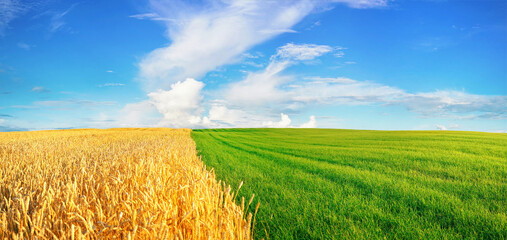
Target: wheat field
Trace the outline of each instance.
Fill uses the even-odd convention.
[[[216,181],[214,172],[207,170],[197,155],[195,145],[191,138],[189,129],[111,129],[106,130],[84,129],[74,130],[0,133],[0,239],[192,239],[251,239],[252,215],[244,216],[249,204],[243,200],[241,206],[235,205],[235,193],[223,183]]]

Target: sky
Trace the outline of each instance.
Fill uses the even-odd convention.
[[[469,0],[296,0],[284,1],[210,0],[201,1],[153,0],[64,1],[60,0],[0,0],[0,131],[84,128],[140,127],[209,128],[252,127],[284,127],[392,130],[451,130],[507,132],[507,0]]]

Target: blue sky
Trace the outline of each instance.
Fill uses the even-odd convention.
[[[507,132],[507,1],[411,1],[363,0],[225,1],[122,1],[0,0],[0,131],[96,127],[179,127],[202,128],[231,127],[316,127],[329,128],[415,130],[429,129]]]

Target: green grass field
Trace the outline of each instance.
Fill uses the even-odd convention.
[[[261,207],[256,219],[255,238],[284,239],[341,239],[345,238],[364,239],[394,238],[403,239],[507,239],[507,134],[497,134],[470,132],[432,131],[370,131],[315,129],[212,129],[208,130],[194,130],[192,134],[205,164],[215,169],[218,178],[236,187],[244,180],[239,196],[249,199],[252,194],[256,195],[254,202],[261,201]]]

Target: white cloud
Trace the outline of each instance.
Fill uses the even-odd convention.
[[[324,54],[333,51],[332,47],[326,45],[306,44],[297,44],[289,43],[277,49],[277,53],[271,58],[274,59],[278,58],[283,59],[306,60],[311,60]]]
[[[146,100],[138,103],[134,103],[126,104],[124,108],[119,112],[119,116],[113,124],[112,122],[112,126],[118,125],[124,127],[147,127],[156,125],[160,119],[157,115],[158,111],[150,101]]]
[[[44,87],[40,86],[36,86],[31,89],[32,92],[45,93],[50,92],[50,90]]]
[[[209,111],[209,115],[208,119],[212,121],[217,121],[232,125],[236,125],[243,120],[244,112],[240,110],[229,109],[225,106],[223,105],[213,105]]]
[[[384,7],[388,5],[389,0],[330,0],[333,2],[340,3],[344,3],[353,8],[365,8],[380,7]]]
[[[20,41],[17,45],[18,47],[22,49],[27,50],[27,51],[31,49],[32,46],[28,44],[21,42]]]
[[[246,58],[257,58],[257,56],[245,53],[252,47],[282,33],[295,32],[292,27],[312,11],[317,6],[330,4],[332,1],[283,0],[279,1],[249,1],[235,0],[206,2],[202,6],[193,5],[183,1],[173,1],[151,0],[149,12],[130,16],[137,19],[147,19],[166,22],[168,36],[171,41],[170,45],[156,49],[143,58],[139,64],[140,72],[138,78],[149,93],[150,101],[164,117],[159,125],[176,126],[235,126],[245,124],[254,125],[265,118],[256,116],[257,112],[246,109],[241,109],[237,106],[263,107],[267,103],[276,105],[290,98],[289,93],[279,88],[293,79],[288,76],[283,76],[279,73],[296,61],[310,60],[333,51],[339,56],[343,55],[342,48],[334,48],[326,45],[304,44],[298,45],[291,43],[281,47],[264,70],[249,74],[244,80],[229,85],[227,89],[219,91],[225,95],[225,100],[219,104],[212,104],[208,116],[203,116],[202,98],[201,91],[203,83],[190,79],[180,82],[184,78],[199,78],[223,65],[236,63]],[[368,1],[357,3],[342,1],[352,7],[378,6],[379,4]],[[307,126],[313,126],[315,121],[310,120]],[[171,91],[160,90],[171,86]],[[257,62],[249,65],[261,66]],[[285,117],[280,124],[284,125]]]
[[[227,103],[224,101],[218,101],[214,103],[209,111],[209,117],[203,117],[209,121],[207,122],[203,121],[203,126],[206,127],[262,127],[262,122],[267,120],[266,117],[254,113],[248,112],[242,109],[231,109],[227,107]]]
[[[26,6],[21,2],[23,1],[15,0],[3,0],[1,1],[0,2],[0,36],[3,36],[10,22],[21,14],[26,10]]]
[[[291,120],[288,116],[288,115],[281,113],[281,120],[278,122],[269,121],[263,122],[263,126],[265,127],[274,128],[286,128],[290,127],[291,121]]]
[[[71,106],[90,107],[101,106],[114,105],[117,103],[113,101],[103,101],[81,100],[75,100],[71,99],[69,100],[54,100],[36,101],[32,103],[36,106],[47,107],[73,107]]]
[[[112,70],[108,70],[105,72],[110,73],[114,73],[114,71]]]
[[[203,111],[201,104],[202,97],[201,94],[201,90],[204,86],[204,83],[189,78],[184,81],[175,83],[171,86],[171,90],[166,91],[162,90],[155,91],[148,94],[150,101],[163,116],[163,118],[159,125],[173,127],[189,127],[201,125],[202,123],[201,115]]]
[[[171,40],[171,45],[151,51],[140,63],[140,79],[148,90],[160,88],[166,88],[171,84],[186,78],[198,78],[222,65],[234,63],[240,60],[242,54],[252,47],[288,30],[310,12],[314,6],[311,1],[226,1],[216,2],[207,8],[199,9],[179,1],[164,1],[152,0],[151,5],[153,12],[164,18],[175,19],[174,21],[166,21],[169,30],[168,35]]]
[[[449,129],[446,129],[448,128],[443,125],[437,125],[439,124],[435,125],[435,127],[439,130],[444,130],[444,131]]]
[[[262,123],[263,127],[274,128],[295,128],[291,124],[292,121],[287,114],[282,113],[280,114],[281,118],[280,121],[276,122],[270,121],[266,121]],[[309,121],[300,125],[299,128],[316,128],[317,124],[315,116],[310,116]]]
[[[121,86],[125,86],[125,84],[121,83],[104,83],[106,84],[98,85],[98,87],[114,87]]]
[[[378,103],[382,104],[388,102],[394,101],[403,97],[406,93],[402,90],[397,88],[371,82],[356,81],[351,79],[341,78],[337,78],[329,81],[320,80],[293,86],[293,99],[291,100],[308,104],[365,104]]]
[[[326,45],[304,44],[297,45],[292,43],[289,43],[277,49],[277,53],[271,56],[269,65],[263,70],[253,73],[249,73],[246,78],[238,82],[230,84],[225,91],[225,97],[227,101],[238,105],[249,106],[259,106],[265,104],[277,104],[290,98],[291,93],[280,89],[280,86],[293,80],[291,76],[286,76],[279,74],[288,67],[296,63],[297,60],[311,60],[316,58],[333,50],[333,48]]]
[[[161,17],[159,14],[155,13],[145,13],[143,14],[137,14],[129,16],[129,17],[134,18],[141,20],[146,19],[157,21],[172,21],[176,22],[177,21],[176,19]]]
[[[350,84],[355,83],[358,81],[349,78],[341,77],[333,78],[327,77],[306,77],[305,79],[309,80],[313,80],[312,84],[313,83],[319,84],[324,83],[335,83]]]
[[[405,106],[411,111],[416,112],[423,116],[428,117],[436,116],[454,118],[464,117],[469,119],[476,118],[507,119],[507,96],[490,96],[470,94],[462,91],[440,91],[438,90],[433,92],[410,94],[406,92],[404,98],[390,103],[391,104],[400,104]],[[463,116],[463,114],[470,114],[472,115]]]
[[[225,92],[225,97],[228,102],[232,102],[239,105],[248,106],[259,106],[268,103],[277,103],[287,98],[287,93],[277,88],[282,84],[292,80],[288,77],[279,75],[279,73],[285,69],[290,63],[286,61],[284,62],[272,62],[263,70],[256,73],[250,73],[244,80],[231,84]]]
[[[461,127],[457,124],[451,124],[447,126],[440,124],[436,124],[435,127],[439,130],[447,130],[454,129],[458,129]]]
[[[315,116],[310,116],[310,120],[307,122],[300,125],[300,128],[316,128],[317,126],[317,124]]]
[[[64,17],[78,4],[73,4],[73,5],[64,11],[62,12],[55,12],[51,13],[51,19],[49,29],[50,32],[53,33],[63,28],[66,24],[65,20],[64,22]]]
[[[507,119],[507,96],[494,96],[476,95],[458,91],[437,91],[425,93],[409,93],[399,88],[367,81],[359,81],[342,77],[335,78],[325,77],[308,77],[302,78],[309,81],[297,81],[295,77],[284,75],[283,71],[297,60],[290,60],[280,61],[281,56],[289,58],[304,60],[319,54],[306,54],[305,50],[288,51],[282,47],[271,59],[270,64],[263,70],[253,73],[249,73],[246,78],[241,81],[233,83],[227,86],[224,96],[229,106],[236,107],[241,107],[250,111],[282,111],[287,110],[298,111],[309,106],[322,105],[392,105],[403,106],[423,117],[439,117],[457,119],[487,118],[492,119]],[[301,49],[289,45],[291,49]]]
[[[146,13],[142,14],[137,14],[129,16],[129,17],[139,19],[149,19],[158,18],[159,16],[158,14],[154,13]]]
[[[404,106],[422,116],[455,117],[459,115],[463,117],[506,118],[506,98],[468,94],[463,92],[439,91],[428,93],[409,93],[396,87],[367,81],[359,81],[342,77],[317,77],[301,78],[283,74],[284,70],[300,61],[309,61],[326,54],[334,53],[335,57],[343,57],[343,48],[324,45],[289,43],[277,49],[267,65],[251,63],[257,67],[266,66],[263,70],[248,73],[244,79],[227,85],[223,88],[211,92],[217,97],[214,102],[203,102],[202,90],[204,83],[192,79],[182,80],[188,78],[199,78],[223,65],[244,61],[248,64],[258,57],[247,52],[252,47],[284,32],[294,32],[291,28],[318,5],[326,5],[332,3],[342,3],[354,8],[382,7],[387,5],[388,0],[282,1],[244,1],[238,0],[206,2],[205,6],[192,5],[182,1],[173,1],[151,0],[151,13],[132,15],[132,18],[162,21],[167,25],[170,45],[156,49],[143,58],[139,65],[140,69],[139,78],[146,90],[150,92],[148,101],[163,116],[157,125],[175,127],[216,127],[247,126],[291,127],[291,120],[288,114],[281,113],[280,121],[272,120],[272,114],[281,112],[292,113],[318,105],[326,104],[331,105],[391,105]],[[317,127],[315,116],[311,116],[308,122],[302,124],[298,127]],[[205,114],[205,106],[209,106],[209,111]]]

